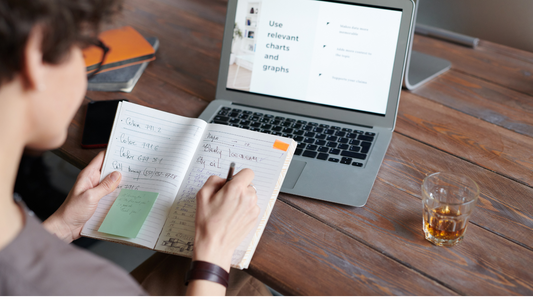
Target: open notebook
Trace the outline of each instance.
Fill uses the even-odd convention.
[[[261,211],[254,230],[248,235],[235,252],[232,259],[232,266],[240,269],[247,268],[270,215],[296,147],[296,143],[291,139],[260,133],[223,125],[209,124],[200,119],[188,118],[127,102],[121,102],[118,107],[102,170],[102,179],[115,170],[122,172],[122,181],[115,191],[101,199],[95,213],[83,228],[82,235],[94,238],[128,244],[183,256],[192,256],[194,242],[196,202],[195,195],[210,175],[226,177],[231,161],[236,163],[235,173],[244,168],[251,168],[255,174],[253,183],[257,190],[258,201]],[[98,231],[121,189],[155,192],[160,193],[136,238],[127,238],[103,233]]]

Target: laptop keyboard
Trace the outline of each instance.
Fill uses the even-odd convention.
[[[292,138],[298,143],[295,155],[358,167],[363,167],[364,163],[367,158],[373,142],[376,138],[376,134],[371,132],[301,120],[246,110],[228,107],[222,107],[210,123],[222,124],[251,130],[285,137]]]

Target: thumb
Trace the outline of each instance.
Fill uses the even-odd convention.
[[[116,189],[121,180],[121,173],[117,171],[114,171],[104,178],[96,187],[92,189],[92,191],[94,198],[99,199],[112,192]]]

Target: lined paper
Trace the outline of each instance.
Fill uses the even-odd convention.
[[[232,259],[232,266],[242,269],[247,268],[267,222],[287,171],[297,144],[291,139],[222,125],[208,124],[202,120],[183,117],[123,101],[118,107],[112,132],[103,166],[101,179],[117,169],[123,176],[120,185],[114,192],[102,198],[95,212],[83,228],[82,235],[106,240],[131,243],[164,252],[185,256],[192,256],[194,244],[196,205],[196,194],[211,175],[226,177],[231,162],[236,162],[235,173],[248,167],[256,173],[253,182],[258,194],[258,203],[261,210],[255,229],[251,231],[235,252]],[[160,193],[136,238],[125,238],[97,232],[118,195],[122,189]]]
[[[225,178],[231,162],[236,162],[235,173],[245,168],[251,168],[255,174],[253,185],[257,188],[258,204],[261,209],[260,217],[256,223],[256,230],[252,230],[234,253],[232,261],[232,266],[242,268],[248,265],[241,263],[246,254],[254,251],[260,236],[263,230],[282,183],[296,144],[292,139],[284,138],[221,125],[208,124],[191,164],[176,198],[155,249],[186,256],[192,256],[194,242],[196,202],[196,194],[210,176],[215,175]],[[289,151],[275,147],[275,143],[281,141],[292,147]]]
[[[121,102],[118,106],[114,124],[103,167],[101,179],[117,169],[123,176],[120,185],[114,192],[102,198],[94,214],[85,225],[82,231],[82,235],[103,239],[118,240],[134,243],[154,249],[157,240],[176,195],[200,140],[206,123],[202,120],[183,117],[127,102]],[[159,196],[136,238],[122,238],[98,232],[99,228],[122,188],[133,190],[156,192]]]

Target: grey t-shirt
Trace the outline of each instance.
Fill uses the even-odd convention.
[[[89,252],[64,242],[44,229],[32,212],[26,209],[26,219],[24,227],[15,239],[3,249],[0,250],[0,295],[145,295],[146,293],[130,275],[112,263],[94,255]]]

